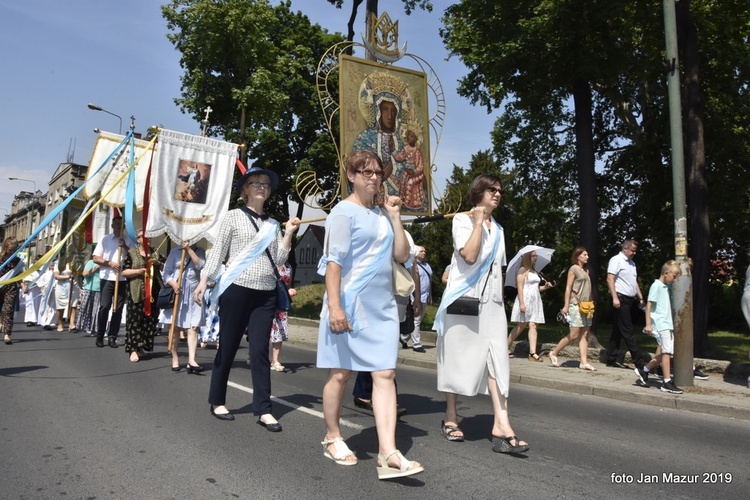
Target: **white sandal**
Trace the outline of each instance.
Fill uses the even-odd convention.
[[[285,367],[278,362],[274,362],[276,363],[271,364],[270,369],[277,372],[285,372]]]
[[[587,363],[588,364],[579,365],[579,369],[585,371],[597,371],[597,369],[593,366],[592,365]]]
[[[406,459],[400,451],[397,449],[385,455],[378,453],[378,460],[379,466],[377,467],[378,479],[382,480],[408,476],[420,473],[424,471],[424,467],[420,465],[416,466],[414,462]],[[388,459],[395,454],[399,458],[400,466],[398,467],[393,467],[388,464]]]
[[[325,437],[321,444],[324,449],[324,456],[332,460],[339,465],[350,466],[356,465],[358,462],[356,455],[347,446],[343,438],[339,436],[331,439]],[[327,447],[333,443],[334,454],[331,454]],[[349,456],[354,457],[354,460],[346,460]]]

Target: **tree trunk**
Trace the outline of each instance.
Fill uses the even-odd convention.
[[[573,84],[573,94],[575,110],[576,160],[580,198],[579,204],[580,210],[580,244],[586,248],[589,254],[588,269],[591,276],[593,300],[597,299],[597,289],[599,264],[598,253],[598,229],[599,212],[596,192],[595,159],[593,141],[592,94],[590,83],[582,80]],[[590,336],[591,347],[601,348],[595,333],[596,322]]]
[[[694,352],[695,357],[709,357],[711,353],[708,341],[709,282],[710,272],[710,231],[708,209],[703,114],[703,106],[700,89],[699,66],[699,47],[696,27],[689,10],[690,6],[689,0],[682,0],[676,4],[678,25],[685,71],[685,150],[688,178],[688,205],[690,221],[690,239],[689,252],[692,257],[693,294]]]

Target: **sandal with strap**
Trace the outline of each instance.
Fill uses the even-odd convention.
[[[377,471],[379,480],[390,479],[409,476],[420,473],[424,471],[424,467],[415,464],[415,462],[407,460],[400,451],[397,449],[387,454],[378,454],[378,464]],[[395,454],[399,460],[400,464],[398,467],[390,466],[387,460]]]
[[[285,372],[285,367],[278,362],[276,362],[270,365],[270,369],[277,372]]]
[[[447,424],[445,421],[441,421],[441,434],[449,441],[460,442],[464,441],[463,431],[459,428],[457,424],[453,425],[450,421]],[[461,433],[461,435],[457,435],[457,433]]]
[[[343,438],[339,436],[331,439],[325,438],[321,443],[324,449],[324,456],[332,460],[339,465],[350,466],[356,465],[358,462],[356,455],[347,446]],[[329,451],[328,446],[333,444],[334,453],[333,454]],[[348,457],[354,457],[354,460],[347,460]]]
[[[543,358],[536,353],[530,353],[528,357],[528,360],[534,362],[543,362]]]
[[[587,363],[588,364],[579,365],[579,369],[585,371],[597,371],[597,369],[593,366],[592,365]]]
[[[554,355],[550,353],[548,356],[550,360],[551,364],[551,366],[556,367],[560,367],[560,364],[558,360],[557,356]]]
[[[520,441],[515,435],[503,438],[495,436],[492,437],[493,445],[493,452],[513,454],[522,453],[529,450],[528,444],[524,445],[520,445]],[[511,442],[515,440],[515,445]]]

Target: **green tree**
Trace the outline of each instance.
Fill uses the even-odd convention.
[[[492,135],[497,158],[503,165],[512,165],[521,186],[558,183],[566,203],[564,231],[574,241],[581,241],[596,259],[599,248],[611,256],[625,237],[641,240],[638,265],[646,286],[663,262],[673,254],[674,229],[668,139],[663,24],[661,3],[644,0],[617,2],[558,0],[528,2],[465,0],[447,9],[441,34],[447,47],[467,65],[469,74],[460,81],[459,92],[489,109],[503,108]],[[687,126],[691,183],[689,212],[694,221],[691,237],[703,265],[709,265],[703,239],[711,238],[711,261],[747,262],[748,232],[745,225],[722,223],[748,214],[748,183],[739,180],[744,171],[739,167],[748,150],[747,118],[749,57],[747,28],[750,6],[736,0],[719,3],[703,0],[681,3],[681,46],[686,64],[690,64],[684,109],[690,117]],[[699,119],[701,90],[696,84],[696,61],[707,61],[700,67],[705,106],[705,123]],[[699,130],[702,124],[705,135],[705,167],[701,167]],[[689,22],[694,23],[695,32],[692,46],[688,43]],[[592,277],[605,269],[593,261]],[[737,196],[724,196],[727,186],[733,186]],[[545,213],[552,204],[542,202],[537,208]],[[709,219],[700,203],[707,198]],[[696,291],[704,298],[709,294],[699,286]],[[701,187],[701,168],[704,172],[705,187]],[[708,220],[715,221],[709,236]],[[713,267],[712,282],[719,268]],[[688,19],[685,8],[694,12]]]
[[[181,97],[175,100],[183,111],[201,120],[204,109],[209,105],[213,109],[207,133],[246,145],[246,156],[281,175],[280,187],[270,200],[269,211],[282,219],[287,218],[289,197],[300,202],[293,182],[296,171],[315,170],[325,182],[337,175],[335,152],[328,135],[318,101],[315,76],[319,59],[330,46],[343,40],[341,35],[329,33],[300,12],[292,12],[290,0],[272,6],[268,0],[173,0],[161,8],[170,32],[167,36],[181,54],[180,64],[183,69]]]
[[[366,0],[352,0],[351,14],[347,25],[348,29],[347,34],[347,41],[354,41],[355,33],[355,25],[357,14],[361,5]],[[431,12],[433,7],[429,0],[402,0],[405,12],[408,16],[417,8],[423,9]],[[379,0],[367,0],[365,8],[365,16],[372,12],[377,16]],[[327,1],[340,9],[344,5],[344,0],[329,0]]]

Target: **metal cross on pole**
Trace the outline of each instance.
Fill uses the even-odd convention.
[[[203,124],[201,136],[206,136],[206,132],[207,126],[209,122],[209,117],[210,113],[214,110],[209,106],[204,110],[205,112],[205,117],[203,121],[202,119],[202,126]]]

